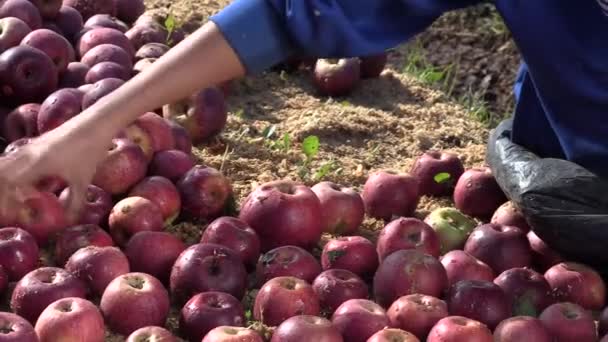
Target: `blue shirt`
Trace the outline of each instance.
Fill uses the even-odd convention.
[[[608,9],[607,0],[495,0],[495,4],[511,32],[524,60],[515,89],[517,101],[513,122],[512,140],[541,156],[570,160],[604,177],[608,177],[608,61],[608,18],[602,8]],[[293,53],[318,57],[345,57],[371,55],[398,45],[425,29],[444,12],[483,2],[479,0],[374,0],[370,1],[344,0],[236,0],[210,19],[218,26],[250,73],[260,72],[284,60]]]

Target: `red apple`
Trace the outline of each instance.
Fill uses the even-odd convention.
[[[85,92],[78,87],[85,85],[85,79],[86,75],[90,69],[86,64],[79,62],[72,62],[68,64],[66,69],[63,74],[60,75],[59,82],[59,88],[79,88],[83,94],[83,97]],[[90,85],[91,87],[94,85]]]
[[[124,67],[119,64],[112,62],[100,62],[91,67],[87,73],[85,77],[85,82],[89,84],[93,84],[99,81],[104,79],[111,78],[120,79],[126,81],[131,78],[131,71]]]
[[[311,189],[303,184],[287,180],[280,180],[266,183],[256,188],[244,201],[242,205],[239,218],[250,225],[259,235],[262,245],[262,251],[267,251],[280,246],[291,245],[309,249],[316,245],[320,239],[322,231],[321,206],[317,197]]]
[[[374,244],[369,240],[361,236],[348,236],[344,237],[339,237],[328,241],[323,248],[321,256],[321,265],[324,270],[333,269],[343,269],[351,271],[361,277],[367,278],[374,273],[379,264],[378,257]]]
[[[247,328],[242,327],[226,326],[220,326],[213,329],[203,338],[202,342],[262,342],[264,341],[260,335],[254,330]]]
[[[11,17],[15,17],[20,19],[26,23],[33,31],[42,27],[42,18],[39,11],[36,7],[31,1],[25,0],[4,0],[0,5],[0,18]]]
[[[388,56],[386,52],[376,54],[367,56],[360,57],[360,70],[362,79],[377,78],[382,72],[386,66],[387,62]]]
[[[606,300],[606,287],[605,283],[598,272],[590,267],[584,264],[573,262],[562,262],[552,267],[545,272],[544,276],[558,301],[575,303],[587,310],[600,310],[604,307]]]
[[[54,22],[60,29],[64,36],[72,42],[73,42],[76,35],[83,27],[83,19],[81,14],[75,9],[69,6],[62,5],[59,12],[54,20]]]
[[[41,105],[37,117],[37,131],[41,134],[53,130],[81,112],[81,108],[83,93],[74,88],[65,88],[56,91],[48,96]]]
[[[4,269],[3,266],[0,265],[0,296],[2,296],[4,295],[4,291],[8,288],[9,278],[8,280],[8,275]]]
[[[390,327],[402,329],[411,333],[421,340],[425,340],[433,326],[442,319],[448,316],[448,307],[446,302],[436,297],[418,294],[411,294],[413,295],[402,296],[392,303],[387,311]]]
[[[138,144],[146,154],[148,160],[151,160],[155,152],[173,149],[175,145],[175,143],[172,132],[167,120],[157,114],[152,112],[148,112],[137,118],[126,130],[127,137]]]
[[[530,227],[522,213],[510,200],[501,205],[494,213],[491,219],[491,223],[497,224],[504,225],[514,226],[520,229],[527,234],[530,230]]]
[[[415,249],[432,256],[439,257],[440,253],[440,245],[438,236],[432,228],[422,221],[416,218],[402,218],[394,219],[383,228],[378,237],[377,246],[377,252],[381,263],[388,255],[398,250],[407,249]]]
[[[116,277],[106,288],[101,298],[100,304],[100,308],[104,316],[106,323],[112,331],[124,335],[128,335],[141,328],[148,326],[164,326],[169,313],[170,305],[169,294],[160,281],[153,276],[143,273],[132,272]]]
[[[484,219],[489,219],[493,214],[507,199],[504,193],[497,183],[491,170],[489,167],[478,167],[466,170],[458,180],[455,187],[453,197],[455,207],[465,214],[477,218]]]
[[[137,232],[146,231],[162,231],[164,226],[163,218],[160,209],[154,202],[142,197],[136,196],[132,197],[128,197],[118,202],[113,208],[109,217],[109,230],[115,242],[120,246],[125,246],[130,238]]]
[[[400,250],[391,254],[385,258],[378,268],[374,276],[373,284],[374,290],[374,295],[378,303],[385,307],[389,307],[391,303],[400,297],[406,295],[418,293],[436,297],[440,297],[447,285],[447,275],[443,266],[436,258],[416,250]]]
[[[220,326],[243,326],[245,323],[245,314],[241,303],[233,296],[229,294],[220,292],[211,291],[197,294],[188,301],[181,310],[180,314],[179,327],[181,334],[190,341],[201,341],[206,334],[213,329]]]
[[[451,286],[462,280],[468,280],[493,281],[495,277],[494,271],[486,264],[468,253],[461,250],[454,250],[442,256],[440,260],[446,271],[448,279],[448,286]]]
[[[475,320],[460,316],[449,316],[442,319],[431,329],[427,342],[493,342],[492,332],[483,324]]]
[[[96,14],[110,14],[112,15],[116,14],[116,3],[112,0],[96,0],[92,1],[88,0],[63,0],[63,4],[74,8],[79,11],[85,20]]]
[[[200,165],[196,165],[187,172],[176,184],[182,200],[182,213],[186,217],[197,220],[211,220],[221,216],[225,211],[227,206],[231,200],[233,195],[232,185],[229,180],[219,171],[213,168]]]
[[[510,299],[513,306],[512,316],[517,316],[524,315],[536,317],[547,307],[553,303],[550,285],[543,276],[532,269],[526,268],[514,268],[501,273],[493,282],[501,287]]]
[[[260,256],[260,240],[255,231],[244,222],[236,218],[225,216],[216,219],[209,224],[203,233],[200,242],[203,243],[212,243],[225,246],[237,252],[241,259],[248,268],[254,268]]]
[[[484,224],[474,229],[469,237],[465,245],[464,250],[465,251],[488,265],[498,274],[515,267],[526,267],[531,265],[531,251],[525,233],[516,227],[493,224]]]
[[[160,210],[166,226],[169,225],[176,219],[180,212],[181,206],[181,200],[179,192],[173,183],[169,180],[160,176],[152,176],[145,178],[137,184],[130,190],[129,195],[131,197],[135,197],[137,196],[145,198],[157,205]]]
[[[15,145],[14,148],[28,143],[28,140],[22,140],[22,139],[34,137],[38,135],[37,120],[40,109],[40,105],[35,103],[30,103],[21,105],[16,108],[7,115],[2,125],[4,138],[9,142],[14,142],[21,140],[21,142]],[[12,150],[7,147],[5,152],[8,153]]]
[[[407,174],[399,174],[388,171],[378,171],[371,174],[368,178],[363,188],[362,197],[364,201],[367,214],[371,217],[388,221],[392,220],[396,216],[410,216],[414,213],[419,201],[419,187],[417,179]]]
[[[81,62],[88,66],[90,68],[96,65],[103,62],[113,62],[118,64],[126,68],[131,69],[133,66],[133,61],[131,56],[122,48],[116,45],[112,44],[103,44],[95,46],[91,49],[82,57]]]
[[[471,232],[476,228],[477,224],[474,219],[465,215],[455,208],[447,207],[442,207],[432,211],[423,221],[434,229],[439,239],[440,245],[440,253],[445,254],[453,250],[462,249]]]
[[[33,31],[30,33],[22,40],[21,45],[29,46],[38,49],[48,55],[56,66],[56,71],[62,73],[66,70],[69,63],[75,61],[75,52],[70,42],[60,34],[48,29],[41,28]]]
[[[499,286],[491,282],[475,280],[463,280],[453,285],[448,292],[446,301],[448,305],[448,310],[451,315],[464,316],[478,321],[493,329],[503,320],[511,317],[512,308],[512,304],[507,295]]]
[[[111,44],[116,45],[124,49],[130,56],[134,56],[135,50],[132,44],[124,33],[116,29],[104,27],[94,27],[83,33],[81,37],[79,38],[77,47],[79,56],[83,56],[90,50],[96,46],[104,44]]]
[[[42,28],[50,30],[62,36],[63,36],[63,34],[61,30],[54,22],[48,21],[44,21],[43,24]]]
[[[324,318],[305,314],[288,318],[284,321],[276,328],[270,341],[271,342],[287,342],[310,341],[335,342],[342,342],[344,341],[340,334],[330,321]]]
[[[305,281],[294,277],[276,277],[265,283],[260,289],[255,298],[254,304],[253,315],[255,319],[269,326],[278,326],[290,317],[301,315],[318,315],[320,312],[320,305],[319,300],[311,285]]]
[[[117,138],[112,140],[112,144],[105,159],[98,165],[92,183],[112,195],[116,195],[123,194],[144,178],[147,172],[147,160],[141,149],[134,143],[126,139]]]
[[[59,233],[55,242],[55,250],[54,257],[56,264],[63,267],[72,254],[80,249],[88,246],[107,247],[115,246],[109,234],[98,226],[93,224],[85,224],[66,228]]]
[[[533,264],[539,271],[544,272],[553,266],[563,261],[564,261],[559,254],[546,245],[536,234],[534,231],[530,231],[527,235],[528,240],[532,251],[532,260]]]
[[[95,14],[86,20],[83,27],[104,27],[116,29],[124,33],[129,30],[129,26],[124,22],[117,18],[109,14]]]
[[[161,57],[170,50],[170,47],[162,43],[158,43],[152,42],[154,43],[149,43],[144,45],[136,51],[135,59],[138,60],[149,58],[156,58],[156,59]]]
[[[23,38],[31,32],[30,27],[22,20],[18,18],[14,17],[5,17],[0,20],[0,54],[6,50],[15,46],[19,45]]]
[[[82,280],[86,284],[93,295],[98,296],[102,295],[105,289],[112,280],[119,276],[130,272],[129,263],[128,259],[122,251],[116,247],[110,246],[100,247],[91,245],[80,249],[73,253],[65,265],[65,269]]]
[[[554,303],[548,307],[540,314],[539,318],[553,339],[550,341],[557,342],[569,342],[573,341],[584,342],[593,342],[598,340],[598,336],[595,323],[591,314],[579,305],[567,302]]]
[[[16,213],[16,220],[10,224],[19,227],[29,232],[36,240],[39,246],[45,246],[49,243],[49,239],[55,237],[55,235],[67,226],[67,217],[66,219],[64,208],[59,200],[54,194],[47,192],[40,192],[26,199],[20,208]]]
[[[352,92],[359,82],[361,77],[360,62],[359,58],[343,58],[335,60],[321,58],[316,61],[314,68],[314,85],[321,95],[335,97],[344,96]]]
[[[170,286],[171,292],[178,302],[184,302],[196,293],[210,291],[216,291],[229,293],[238,299],[242,299],[245,293],[247,283],[247,274],[245,266],[237,253],[231,249],[220,245],[208,243],[200,243],[189,247],[181,253],[175,262],[172,269],[170,279]]]
[[[275,248],[267,252],[260,257],[256,269],[256,278],[259,285],[262,285],[271,279],[280,276],[292,276],[304,280],[311,284],[317,276],[321,273],[321,266],[314,256],[300,247],[287,245]]]
[[[323,222],[323,231],[328,233],[346,235],[354,233],[363,221],[365,213],[364,203],[361,197],[355,190],[330,182],[321,182],[310,188],[317,196],[321,203]]]
[[[351,299],[367,299],[369,295],[369,290],[367,284],[357,275],[347,270],[341,269],[331,269],[323,272],[316,277],[312,283],[313,289],[320,301],[321,307],[332,313],[343,303]]]
[[[7,275],[9,281],[18,281],[25,275],[34,270],[37,266],[39,255],[39,249],[34,237],[26,231],[20,228],[10,227],[0,228],[0,263]]]
[[[40,342],[35,330],[31,323],[19,316],[8,312],[0,312],[0,341],[7,342]]]
[[[386,311],[379,305],[368,299],[350,299],[339,306],[333,314],[331,319],[334,326],[341,334],[345,341],[360,342],[364,342],[375,333],[389,325],[389,320]]]
[[[138,17],[144,13],[145,9],[145,5],[143,0],[115,0],[116,9],[116,13],[117,17],[124,21],[128,23],[132,23],[136,21]]]
[[[169,121],[170,126],[174,137],[175,143],[175,148],[189,155],[192,153],[192,142],[188,132],[184,127],[177,123],[173,121]]]
[[[105,339],[105,329],[103,316],[97,307],[91,302],[85,299],[76,297],[69,297],[57,300],[44,309],[35,325],[35,330],[38,335],[40,342],[71,341],[103,342]]]
[[[193,168],[196,163],[195,158],[190,154],[188,154],[180,150],[166,150],[155,153],[149,166],[149,174],[158,176],[162,176],[174,182],[176,182],[191,169]]]
[[[39,316],[47,306],[61,298],[74,297],[85,298],[87,290],[83,282],[79,279],[64,269],[52,267],[41,267],[25,275],[22,279],[18,281],[13,291],[10,303],[11,310],[15,313],[27,319],[30,323],[35,324]]]
[[[464,167],[461,160],[456,154],[444,151],[438,151],[432,150],[424,153],[417,158],[410,172],[415,177],[420,181],[420,195],[437,196],[451,195],[458,180],[464,172]]]
[[[136,330],[127,337],[126,342],[144,342],[148,341],[150,342],[154,341],[163,342],[177,342],[176,337],[167,330],[161,327],[155,326],[147,326]]]
[[[125,34],[128,38],[136,51],[146,44],[151,43],[163,43],[167,42],[167,35],[166,30],[159,25],[148,25],[141,23],[137,23],[129,29]]]
[[[168,285],[171,271],[173,265],[179,256],[187,247],[178,237],[166,232],[142,231],[132,236],[125,249],[125,253],[129,261],[131,271],[150,274]]]
[[[126,82],[120,79],[112,78],[108,78],[99,81],[95,83],[88,89],[84,93],[82,105],[82,109],[84,110],[96,103],[100,99],[104,97],[120,87]]]
[[[551,342],[553,341],[552,337],[539,319],[528,316],[516,316],[507,319],[501,322],[494,331],[494,342],[518,342],[523,341],[546,342]]]
[[[420,342],[420,340],[414,335],[409,332],[403,330],[392,328],[386,328],[379,331],[370,337],[366,342]]]
[[[113,206],[111,195],[106,192],[102,189],[94,185],[90,184],[87,188],[85,196],[85,201],[81,210],[80,217],[77,223],[80,224],[89,224],[98,225],[107,224],[107,219]],[[62,203],[66,204],[71,190],[67,188],[60,194],[59,198]]]

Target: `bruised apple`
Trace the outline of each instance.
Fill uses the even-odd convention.
[[[216,169],[200,165],[195,165],[178,181],[176,185],[181,197],[182,203],[182,213],[185,217],[196,220],[211,220],[220,217],[226,210],[228,205],[233,198],[233,193],[232,186],[229,179]]]
[[[463,250],[487,264],[498,274],[515,267],[526,267],[531,265],[531,261],[532,255],[528,241],[524,232],[517,227],[494,224],[484,224],[474,229],[466,242]]]
[[[552,337],[554,342],[568,342],[572,341],[587,342],[593,342],[598,340],[596,325],[593,317],[589,311],[576,304],[568,302],[561,302],[550,305],[542,312],[539,317],[544,326]]]
[[[348,235],[355,232],[363,221],[365,213],[365,209],[363,201],[361,197],[355,190],[330,182],[321,182],[310,188],[317,196],[321,204],[323,221],[323,231],[328,233],[344,235]]]
[[[213,329],[203,338],[202,342],[262,342],[264,341],[260,335],[254,330],[249,328],[234,326],[220,326]]]
[[[466,170],[458,180],[455,187],[453,197],[455,207],[467,215],[481,219],[490,219],[499,206],[507,201],[505,194],[499,186],[490,168],[488,167],[479,167]]]
[[[277,327],[274,332],[270,342],[309,341],[338,342],[343,342],[344,340],[333,324],[328,320],[324,318],[312,315],[303,314],[288,318]]]
[[[392,220],[396,216],[410,216],[414,213],[419,201],[419,183],[417,179],[410,175],[406,174],[399,174],[389,171],[378,171],[371,174],[366,181],[361,195],[365,205],[366,213],[371,217],[388,221]]]
[[[320,301],[321,307],[332,313],[343,303],[351,299],[367,299],[369,296],[369,290],[367,284],[357,275],[347,270],[341,269],[331,269],[323,272],[314,279],[312,286]]]
[[[604,307],[606,299],[606,285],[598,272],[590,267],[584,264],[573,262],[563,262],[555,265],[545,272],[544,276],[558,301],[571,302],[579,305],[588,310],[600,310]]]
[[[465,341],[470,342],[493,342],[493,334],[487,326],[475,320],[465,317],[452,315],[442,319],[432,328],[426,341],[427,342],[461,342]]]
[[[451,286],[462,280],[474,280],[493,281],[495,277],[494,271],[486,264],[465,251],[459,250],[454,250],[442,256],[440,260],[446,271],[448,279],[448,285]]]
[[[190,341],[201,341],[206,334],[213,329],[220,326],[243,326],[245,323],[245,314],[241,302],[233,296],[229,294],[221,292],[210,291],[200,293],[193,296],[181,309],[179,323],[179,329],[182,335],[186,337]]]
[[[404,218],[403,217],[394,220],[387,224],[381,231],[378,237],[377,246],[377,251],[380,263],[389,255],[397,250],[410,249],[415,249],[432,256],[439,257],[440,253],[440,245],[438,236],[432,228],[422,221],[416,218]]]
[[[552,337],[541,321],[537,318],[526,316],[514,316],[503,321],[498,325],[494,331],[494,342],[517,342],[529,340],[536,342],[551,342],[553,341]]]
[[[368,338],[389,325],[389,319],[384,308],[370,300],[366,299],[350,299],[342,304],[336,309],[331,318],[332,324],[341,334],[345,341],[360,342],[366,342]]]
[[[530,227],[522,213],[510,200],[499,207],[494,213],[491,219],[491,223],[505,225],[514,226],[526,233],[530,232]]]
[[[464,173],[464,168],[461,160],[456,154],[444,151],[427,151],[417,158],[410,172],[415,177],[420,181],[420,195],[438,196],[451,195],[460,176]]]
[[[130,238],[138,232],[145,231],[161,231],[165,225],[159,207],[151,201],[143,197],[135,196],[133,197],[128,197],[118,202],[113,208],[109,216],[109,230],[115,242],[120,246],[125,246]]]
[[[256,278],[259,285],[262,285],[271,279],[280,276],[292,276],[304,280],[311,284],[317,276],[321,273],[321,266],[314,256],[300,247],[287,245],[275,248],[260,256],[256,269]]]
[[[544,276],[529,268],[513,268],[500,274],[493,282],[501,287],[510,299],[513,307],[513,316],[522,316],[524,315],[536,317],[547,307],[554,302],[553,300],[550,286]]]
[[[200,242],[203,243],[213,243],[225,246],[232,249],[239,254],[242,260],[248,268],[254,268],[260,256],[260,240],[255,231],[244,222],[236,218],[225,216],[216,219],[209,224],[203,233]]]
[[[394,301],[388,309],[387,314],[389,319],[390,327],[397,328],[410,332],[420,339],[424,340],[434,325],[440,320],[448,316],[448,307],[446,302],[436,297],[418,294],[403,296]]]
[[[448,306],[448,310],[451,315],[458,315],[474,319],[486,325],[492,330],[503,320],[511,317],[512,308],[512,304],[509,298],[502,288],[492,282],[473,280],[463,280],[450,287],[446,301]]]
[[[369,240],[361,236],[346,236],[336,238],[328,241],[323,248],[321,256],[321,265],[324,270],[333,269],[343,269],[348,270],[366,279],[374,273],[379,263],[377,253],[374,244]]]

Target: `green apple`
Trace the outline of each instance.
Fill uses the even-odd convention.
[[[468,237],[477,225],[477,222],[472,218],[464,214],[456,208],[448,207],[443,207],[433,211],[425,218],[425,222],[435,230],[440,240],[440,251],[442,255],[452,250],[462,248]]]

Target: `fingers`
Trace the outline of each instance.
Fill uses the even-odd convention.
[[[70,184],[65,204],[66,214],[67,218],[70,223],[74,224],[80,219],[81,213],[86,197],[86,192],[88,187],[86,182],[76,182],[71,184]]]

